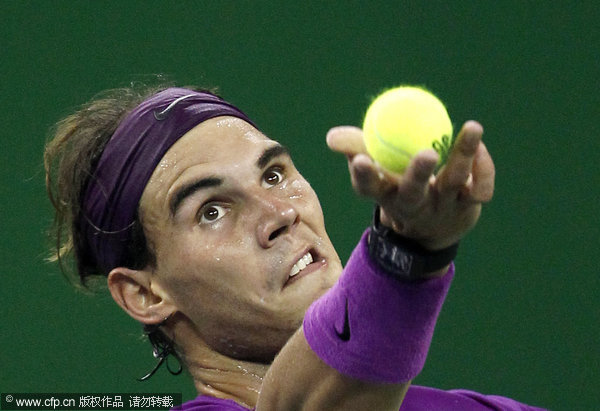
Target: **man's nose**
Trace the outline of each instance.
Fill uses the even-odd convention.
[[[257,199],[261,210],[257,227],[257,237],[260,245],[264,248],[268,248],[273,246],[278,238],[294,229],[299,224],[299,213],[290,201],[282,199],[269,195],[263,196]]]

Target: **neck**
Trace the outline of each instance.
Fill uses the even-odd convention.
[[[187,344],[180,344],[180,355],[193,379],[196,388],[199,394],[207,395],[218,398],[231,399],[245,407],[254,408],[258,399],[263,379],[270,365],[253,362],[239,360],[231,358],[217,352],[207,345],[188,325],[183,321],[175,325],[174,330],[177,337],[174,341],[185,342]]]
[[[268,369],[268,365],[248,362],[232,359],[212,351],[200,356],[186,357],[186,364],[195,384],[198,393],[220,398],[231,399],[246,407],[255,408],[263,378]]]

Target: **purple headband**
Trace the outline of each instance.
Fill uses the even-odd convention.
[[[96,263],[106,272],[125,263],[127,248],[140,199],[144,189],[152,174],[167,150],[182,136],[197,125],[211,118],[222,116],[231,116],[239,118],[254,126],[247,116],[237,108],[218,97],[209,93],[180,88],[170,88],[154,95],[137,106],[120,124],[107,144],[90,179],[83,199],[81,228]]]

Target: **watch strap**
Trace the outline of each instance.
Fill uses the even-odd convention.
[[[459,243],[458,242],[444,249],[433,251],[428,250],[413,240],[400,235],[390,228],[382,225],[380,221],[380,206],[375,207],[371,228],[368,237],[368,244],[369,254],[374,261],[389,274],[403,281],[418,281],[423,279],[423,275],[437,271],[449,265],[456,257]]]

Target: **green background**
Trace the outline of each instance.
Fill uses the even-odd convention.
[[[344,158],[327,150],[324,138],[329,127],[341,124],[359,125],[371,97],[387,87],[405,83],[426,85],[444,100],[456,127],[472,117],[485,126],[485,139],[497,165],[497,191],[476,229],[463,241],[457,261],[458,274],[441,316],[426,367],[415,383],[443,388],[467,388],[556,409],[597,409],[600,399],[600,313],[598,267],[598,231],[600,106],[599,7],[598,2],[522,1],[439,2],[345,1],[71,1],[0,1],[1,254],[0,392],[182,392],[185,400],[195,397],[194,388],[188,376],[172,377],[163,369],[147,384],[134,381],[155,363],[137,325],[114,304],[108,294],[89,296],[73,291],[56,267],[43,261],[48,246],[44,234],[51,220],[51,208],[45,196],[41,158],[45,139],[52,124],[100,91],[162,73],[179,84],[218,86],[222,95],[247,112],[268,135],[291,147],[296,163],[320,195],[332,240],[345,260],[370,218],[371,204],[352,194]]]

